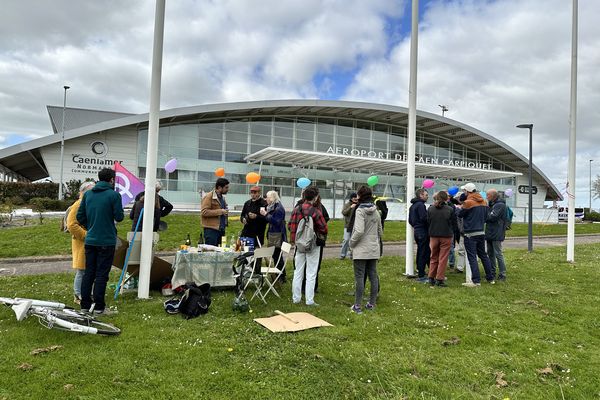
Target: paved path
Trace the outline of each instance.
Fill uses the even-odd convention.
[[[6,260],[0,260],[0,276],[23,275],[30,275],[50,273],[57,273],[71,271],[71,261],[69,257],[61,256],[39,258],[33,257]],[[566,236],[550,236],[548,237],[535,237],[533,242],[534,248],[543,247],[566,246]],[[396,256],[405,254],[405,244],[402,242],[387,243],[384,247],[384,255]],[[520,237],[518,238],[509,238],[504,243],[504,248],[519,249],[527,249],[527,238]],[[580,235],[576,237],[576,244],[583,244],[600,243],[600,235]],[[335,258],[339,256],[340,249],[339,245],[334,245],[325,248],[324,258]],[[159,254],[166,261],[173,263],[174,255],[167,253]]]

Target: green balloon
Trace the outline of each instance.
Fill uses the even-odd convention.
[[[378,176],[374,175],[372,176],[370,176],[367,181],[368,186],[372,187],[378,184],[379,180]]]

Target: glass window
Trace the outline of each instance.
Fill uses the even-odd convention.
[[[298,140],[296,142],[296,149],[301,150],[307,150],[312,151],[314,148],[314,141]]]
[[[271,143],[271,137],[269,136],[262,135],[256,134],[252,134],[250,140],[251,144],[253,145],[260,144],[269,146]]]
[[[169,133],[170,137],[169,142],[170,145],[180,145],[183,141],[187,144],[196,147],[198,140],[198,125],[194,124],[187,124],[185,125],[175,125],[170,127],[170,131]]]
[[[450,159],[450,142],[449,142],[445,140],[439,140],[437,150],[437,157],[441,159],[440,162],[444,159]]]
[[[214,150],[222,150],[222,148],[223,142],[221,141],[206,139],[204,139],[200,141],[199,146],[201,149]]]
[[[228,142],[226,142],[226,151],[231,152],[247,153],[247,148],[248,148],[246,143]]]
[[[270,136],[271,134],[272,127],[272,123],[270,119],[266,120],[254,120],[250,124],[250,128],[252,133],[253,133]]]
[[[225,129],[227,130],[246,133],[248,132],[248,123],[243,121],[227,121],[225,124]]]
[[[273,143],[275,147],[292,148],[293,146],[293,141],[291,137],[287,138],[275,137],[274,136]]]
[[[310,131],[306,130],[302,130],[298,129],[296,132],[296,138],[302,140],[308,140],[313,141],[314,139],[314,133],[311,129]]]
[[[196,146],[184,147],[169,146],[169,152],[172,157],[183,158],[188,158],[195,159],[197,156],[198,150]],[[180,144],[185,144],[185,141],[181,141]]]
[[[198,129],[199,133],[198,134],[201,139],[213,139],[222,141],[223,137],[223,123],[207,123],[205,124],[199,124]]]
[[[328,133],[333,133],[335,129],[335,120],[330,118],[318,118],[318,122],[317,129],[319,132]]]
[[[205,150],[201,149],[199,150],[198,151],[198,159],[221,161],[223,157],[223,154],[221,150],[217,151]]]
[[[227,142],[247,143],[248,138],[248,134],[244,132],[238,132],[226,130],[226,138]]]
[[[390,152],[395,154],[399,153],[401,154],[405,153],[405,138],[400,136],[391,135],[389,139],[390,139]]]
[[[244,158],[246,154],[236,153],[226,152],[225,155],[225,161],[234,162],[245,162],[244,159]]]

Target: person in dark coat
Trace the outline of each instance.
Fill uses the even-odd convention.
[[[250,194],[251,198],[245,202],[240,215],[240,220],[243,224],[242,235],[244,237],[250,237],[254,239],[255,247],[263,246],[266,243],[264,239],[267,223],[265,216],[261,213],[261,209],[267,209],[267,201],[261,196],[261,188],[258,186],[254,186],[250,188]]]
[[[506,205],[504,200],[500,199],[496,189],[491,189],[486,192],[487,201],[488,199],[489,210],[486,221],[485,235],[487,252],[491,265],[492,275],[496,278],[496,261],[498,265],[498,280],[504,281],[506,278],[506,267],[502,248],[502,244],[505,239],[506,223]]]
[[[428,231],[430,239],[430,247],[431,251],[429,275],[429,282],[431,286],[435,286],[445,287],[445,272],[453,240],[457,229],[456,216],[453,208],[447,204],[448,200],[448,193],[441,191],[434,195],[434,204],[427,209]]]
[[[173,205],[160,195],[159,193],[162,189],[162,183],[159,181],[157,181],[155,186],[157,197],[155,201],[155,205],[156,209],[154,214],[154,218],[153,231],[157,232],[159,228],[161,218],[167,216],[173,209]],[[131,231],[134,231],[142,208],[143,208],[143,202],[142,202],[136,212],[136,206],[138,206],[138,202],[145,196],[143,191],[136,195],[135,200],[134,206],[130,212],[130,219],[132,219],[132,227]],[[138,232],[142,232],[142,223],[141,221],[138,228]]]
[[[428,193],[425,188],[421,188],[416,191],[415,196],[411,201],[411,206],[409,210],[409,223],[413,228],[415,241],[417,245],[416,261],[418,274],[417,282],[427,282],[428,280],[425,270],[430,260],[430,253],[428,227],[427,216],[427,210],[425,204],[428,198]]]
[[[273,260],[278,261],[276,268],[282,271],[285,261],[281,256],[281,245],[283,242],[287,242],[287,236],[285,216],[285,209],[276,191],[269,191],[266,196],[266,200],[268,204],[267,208],[260,210],[261,215],[263,215],[268,223],[268,236],[267,240],[268,246],[274,246]],[[280,283],[286,283],[286,272],[285,269],[279,278]]]

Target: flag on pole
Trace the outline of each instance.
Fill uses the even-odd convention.
[[[116,173],[115,184],[115,190],[122,195],[122,206],[124,207],[132,201],[139,193],[144,191],[144,184],[134,175],[118,162],[114,162],[114,169]]]

